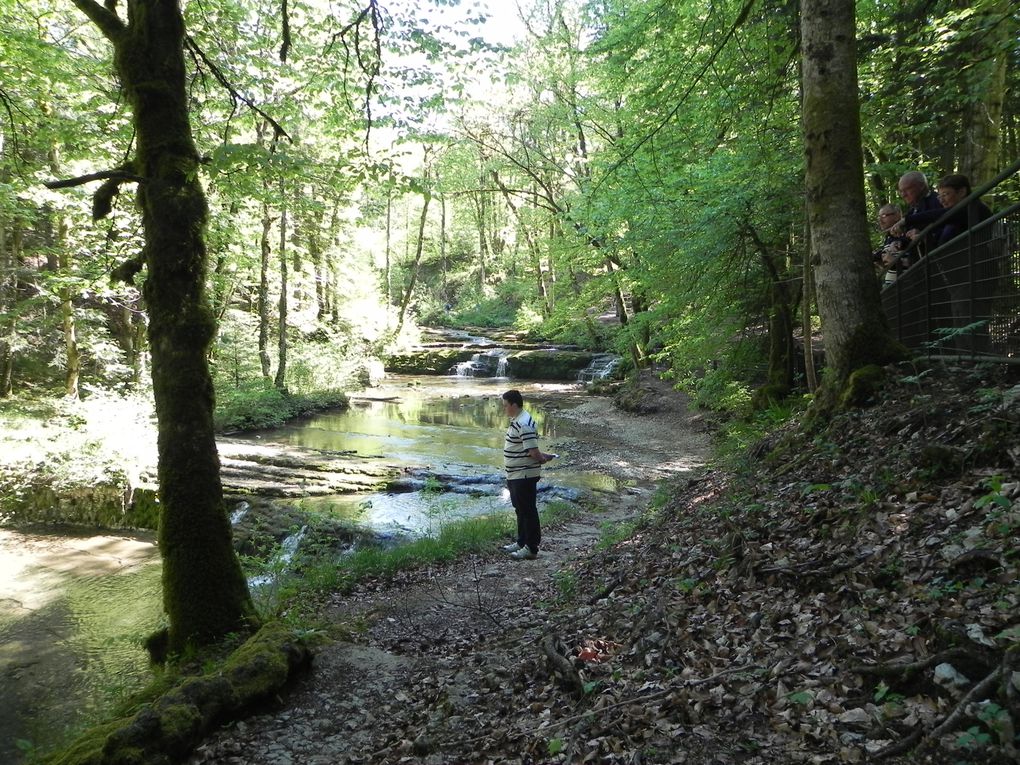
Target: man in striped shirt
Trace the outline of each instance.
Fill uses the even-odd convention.
[[[503,547],[516,560],[528,560],[537,558],[541,537],[540,523],[537,508],[537,486],[541,473],[541,465],[555,456],[544,453],[538,448],[538,436],[535,422],[530,414],[523,409],[523,398],[519,390],[509,390],[502,395],[503,408],[510,420],[506,435],[504,449],[504,464],[507,476],[507,486],[517,519],[517,540]]]

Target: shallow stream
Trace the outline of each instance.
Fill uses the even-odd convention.
[[[150,679],[142,642],[160,623],[160,560],[151,535],[0,529],[0,763],[19,763],[30,746],[44,746],[60,738],[64,731],[103,714],[114,702]],[[455,490],[442,494],[437,515],[437,495],[418,491],[332,496],[292,501],[299,506],[329,511],[381,532],[421,533],[450,518],[494,512],[511,512],[502,484],[501,467],[505,419],[499,397],[509,386],[521,389],[539,427],[542,450],[567,453],[573,440],[572,421],[557,414],[584,401],[577,384],[515,384],[503,378],[443,377],[391,377],[384,386],[356,395],[348,411],[322,413],[286,427],[245,437],[264,444],[280,443],[318,450],[353,451],[417,473],[444,476]],[[546,469],[544,483],[566,498],[583,489],[613,491],[618,487],[612,478],[572,470],[553,461]]]

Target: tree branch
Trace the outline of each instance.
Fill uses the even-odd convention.
[[[94,0],[71,0],[71,2],[89,18],[111,42],[117,42],[126,30],[126,26],[112,9],[100,5]]]
[[[381,13],[376,0],[369,0],[367,5],[359,11],[355,19],[332,36],[323,53],[329,54],[338,39],[344,47],[343,92],[348,105],[353,109],[353,105],[347,90],[347,75],[351,60],[356,60],[360,71],[367,76],[364,102],[367,125],[365,141],[367,147],[372,124],[371,98],[375,89],[375,82],[381,71],[382,59],[382,46]],[[362,50],[361,26],[366,19],[370,21],[373,32],[372,51],[375,60],[370,62]],[[353,38],[349,45],[348,36]]]
[[[652,130],[647,133],[632,147],[621,156],[603,175],[593,188],[598,189],[613,173],[634,156],[640,148],[657,134],[677,115],[689,96],[694,90],[738,29],[748,17],[756,0],[747,0],[733,23],[721,41],[711,54],[679,100],[666,116]]]
[[[45,187],[54,190],[75,187],[99,180],[116,180],[120,182],[134,182],[142,184],[148,182],[145,177],[136,175],[122,170],[114,170],[110,171],[103,171],[63,180],[44,182]]]
[[[264,119],[274,128],[274,139],[284,137],[289,141],[293,140],[281,125],[260,108],[249,98],[241,94],[237,91],[218,67],[206,55],[190,35],[185,35],[185,46],[207,66],[217,80],[231,96],[234,102],[241,101]],[[284,55],[283,50],[280,55]]]
[[[944,734],[951,732],[958,727],[970,703],[985,698],[989,692],[994,688],[1003,672],[1002,667],[998,667],[982,680],[971,688],[968,692],[957,704],[951,713],[935,728],[922,736],[918,736],[918,731],[923,729],[919,728],[904,740],[889,746],[871,756],[876,761],[887,758],[908,749],[913,742],[920,738],[920,742],[917,746],[917,751],[922,752],[935,745]]]
[[[286,62],[288,53],[291,47],[291,36],[289,18],[288,0],[282,0],[282,5],[281,9],[282,17],[282,41],[279,55],[281,62]]]

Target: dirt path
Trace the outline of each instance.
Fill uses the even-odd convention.
[[[643,398],[656,413],[638,416],[617,410],[607,398],[595,398],[564,414],[579,423],[582,435],[568,443],[555,442],[564,453],[564,463],[626,481],[628,488],[600,499],[598,509],[585,510],[562,524],[544,528],[542,552],[537,560],[516,562],[497,552],[402,575],[396,581],[370,584],[327,605],[327,631],[345,636],[318,648],[313,669],[288,696],[269,709],[212,735],[188,762],[282,765],[404,762],[451,763],[443,750],[475,750],[481,761],[505,762],[514,745],[505,720],[495,719],[475,706],[482,694],[504,694],[508,707],[524,704],[535,668],[504,649],[509,642],[531,641],[538,660],[544,615],[560,598],[574,594],[569,563],[593,548],[608,527],[635,518],[647,506],[656,481],[682,477],[703,464],[709,445],[701,424],[687,413],[685,399],[657,381],[649,381]]]

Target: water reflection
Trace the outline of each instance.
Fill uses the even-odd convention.
[[[502,468],[502,446],[506,420],[499,397],[508,386],[507,382],[454,377],[430,379],[428,389],[412,384],[401,387],[392,385],[376,392],[376,398],[396,398],[392,400],[354,399],[350,410],[320,414],[285,427],[260,433],[259,439],[319,450],[354,451],[363,456],[379,456],[403,465],[441,466],[446,471],[469,466],[468,474],[478,470],[497,471]],[[535,419],[545,448],[556,435],[556,421],[539,401],[526,401],[526,407]],[[530,392],[547,392],[537,385]],[[553,390],[567,386],[544,386]],[[413,383],[417,378],[402,378]]]
[[[0,529],[0,682],[0,763],[18,763],[22,757],[18,739],[37,745],[58,741],[66,727],[97,716],[128,692],[141,686],[149,678],[148,662],[140,641],[159,626],[160,602],[160,565],[152,539],[146,535],[120,536],[62,531],[18,532]]]
[[[507,421],[500,394],[513,384],[503,380],[459,377],[405,378],[392,378],[387,386],[352,402],[350,410],[319,414],[283,428],[259,433],[258,440],[320,450],[357,452],[360,456],[381,458],[400,467],[471,484],[465,487],[456,486],[439,494],[420,491],[306,499],[293,503],[310,510],[325,512],[384,532],[427,533],[443,521],[509,510],[509,499],[503,484],[502,451]],[[580,403],[577,386],[566,384],[522,384],[526,409],[535,417],[544,451],[565,451],[570,447],[557,446],[557,438],[570,438],[571,421],[556,416],[558,410]],[[544,490],[555,485],[561,496],[575,496],[578,489],[614,491],[618,486],[612,478],[562,469],[554,462],[545,470]]]
[[[18,740],[53,744],[68,725],[80,725],[147,681],[150,671],[140,642],[160,625],[160,566],[153,540],[147,536],[0,530],[0,763],[22,763]],[[297,501],[302,508],[339,515],[373,527],[415,533],[427,532],[449,519],[510,510],[502,480],[502,447],[506,421],[499,395],[513,383],[481,378],[432,378],[391,379],[390,387],[363,394],[348,411],[324,413],[283,428],[248,436],[253,443],[283,443],[301,447],[375,455],[401,467],[420,467],[465,481],[462,491],[437,494],[420,491],[325,497]],[[555,441],[571,437],[570,422],[556,417],[556,410],[580,403],[578,386],[567,384],[519,385],[537,422],[545,451],[569,451]],[[553,462],[544,485],[613,490],[616,482],[608,477],[560,468]]]

